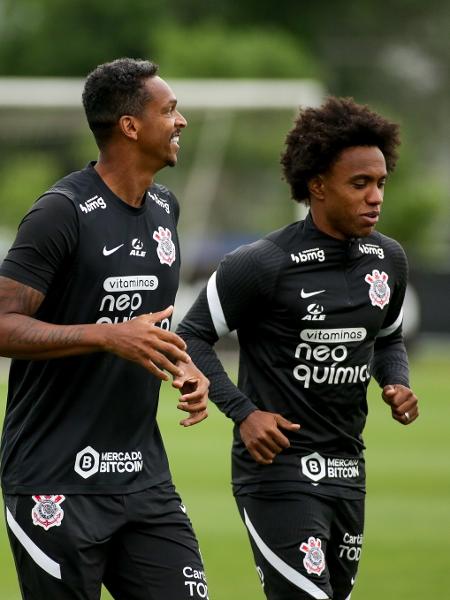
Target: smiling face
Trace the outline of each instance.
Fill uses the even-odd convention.
[[[354,146],[343,150],[336,160],[326,172],[313,178],[309,184],[311,199],[311,210],[314,222],[319,229],[330,236],[340,239],[369,236],[379,219],[387,174],[385,159],[379,147]]]
[[[166,166],[175,166],[177,162],[177,155],[179,148],[179,141],[181,130],[187,126],[187,121],[176,108],[177,100],[171,89],[164,80],[159,77],[151,77],[145,83],[150,98],[140,116],[135,117],[137,135],[136,140],[139,145],[139,149],[146,164],[155,172]]]

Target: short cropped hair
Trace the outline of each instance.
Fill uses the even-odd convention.
[[[82,96],[82,100],[89,126],[93,133],[99,148],[105,145],[113,133],[114,128],[121,116],[126,115],[139,116],[150,97],[144,84],[147,79],[155,76],[158,71],[158,65],[146,60],[127,58],[120,58],[111,62],[102,64],[96,67],[87,77]]]
[[[327,172],[345,148],[357,146],[377,146],[384,156],[388,173],[395,169],[398,156],[396,148],[400,143],[399,126],[370,110],[368,106],[355,103],[352,98],[329,97],[324,104],[317,108],[306,108],[301,110],[293,128],[286,137],[286,148],[281,158],[284,177],[290,186],[292,198],[298,202],[308,202],[309,198],[308,182],[317,175]]]

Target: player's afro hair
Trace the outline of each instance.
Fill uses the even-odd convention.
[[[384,156],[388,173],[393,171],[398,157],[396,149],[400,142],[398,125],[387,120],[364,105],[359,105],[351,98],[329,97],[324,104],[317,108],[308,108],[301,110],[293,128],[286,137],[286,148],[281,157],[284,177],[290,186],[292,198],[299,202],[307,202],[309,198],[308,181],[315,176],[326,172],[337,159],[345,148],[357,146],[377,146]]]
[[[109,139],[120,117],[124,115],[130,115],[139,116],[150,97],[144,84],[147,79],[155,76],[158,71],[158,65],[146,60],[127,58],[120,58],[110,62],[99,65],[89,74],[86,80],[82,96],[82,100],[89,126],[93,133],[99,147],[103,146]]]

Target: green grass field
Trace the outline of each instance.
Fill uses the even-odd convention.
[[[448,356],[436,355],[412,360],[412,385],[421,401],[421,418],[410,427],[403,427],[393,421],[375,386],[371,388],[369,421],[366,429],[368,488],[365,542],[358,578],[352,600],[419,600],[450,597],[450,588],[445,578],[450,568],[450,362]],[[199,539],[206,566],[211,600],[264,600],[251,557],[246,534],[238,516],[230,490],[230,464],[229,457],[231,425],[212,405],[209,419],[196,427],[184,429],[177,425],[181,414],[176,409],[176,396],[167,385],[161,399],[159,420],[170,459],[174,480],[188,509]],[[4,522],[0,524],[0,600],[19,600],[20,596],[7,541]],[[6,392],[4,385],[0,390],[0,405]],[[111,599],[105,591],[101,600]]]

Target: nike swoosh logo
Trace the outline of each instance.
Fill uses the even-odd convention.
[[[302,289],[300,294],[302,298],[306,299],[315,295],[320,294],[326,291],[327,290],[322,290],[310,292],[306,292]]]
[[[108,256],[112,254],[125,245],[123,244],[122,244],[118,246],[109,250],[108,250],[105,245],[103,248],[103,254],[104,256]]]

